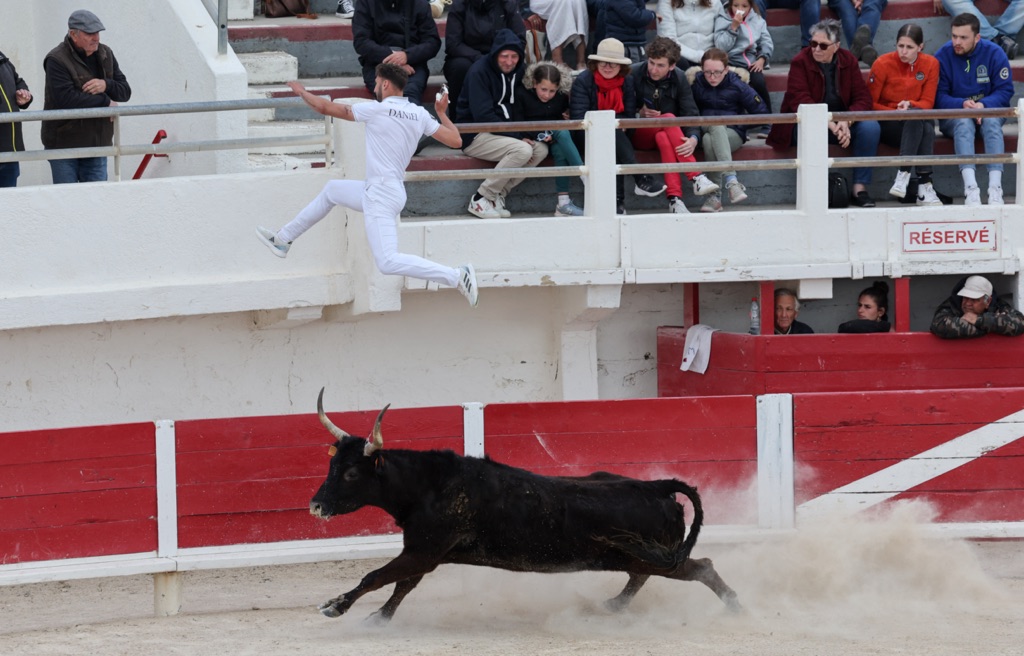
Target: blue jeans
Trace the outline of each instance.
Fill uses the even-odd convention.
[[[756,0],[761,16],[766,17],[768,8],[799,9],[800,13],[801,37],[802,46],[807,46],[810,40],[809,29],[820,20],[821,6],[819,0]]]
[[[946,119],[940,121],[940,130],[944,135],[953,139],[956,155],[969,155],[976,154],[975,147],[975,141],[980,131],[985,147],[985,154],[1004,154],[1004,141],[1002,127],[1006,119],[1002,118],[983,118],[980,127],[974,119],[966,118]],[[988,171],[1002,171],[1004,166],[1000,163],[987,164]],[[977,168],[973,163],[959,165],[960,170]]]
[[[828,7],[839,16],[847,44],[847,49],[851,46],[856,29],[862,25],[869,25],[872,41],[881,20],[882,11],[886,8],[888,0],[864,0],[859,14],[855,9],[851,0],[828,0]]]
[[[108,181],[107,168],[107,157],[92,157],[88,158],[49,160],[53,184],[62,184],[83,182]]]
[[[549,143],[549,150],[554,162],[555,166],[581,166],[583,162],[578,150],[573,142],[569,130],[557,130],[552,132],[552,137]],[[563,176],[555,177],[557,193],[569,193],[569,178]]]
[[[981,30],[980,34],[983,38],[992,39],[1001,34],[1016,39],[1018,34],[1024,26],[1024,0],[1009,0],[1008,6],[994,26],[989,21],[976,7],[972,0],[942,0],[943,9],[952,17],[962,13],[971,13],[979,18]]]
[[[15,187],[17,184],[17,179],[20,174],[20,166],[18,162],[9,162],[0,164],[0,188],[9,187]]]

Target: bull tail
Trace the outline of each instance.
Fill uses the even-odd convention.
[[[694,515],[688,533],[679,550],[679,558],[678,562],[682,564],[688,559],[697,541],[703,522],[704,515],[701,500],[698,492],[696,488],[678,480],[672,480],[673,487],[672,494],[678,493],[683,494],[692,503]]]
[[[681,544],[667,545],[628,531],[622,531],[616,535],[607,537],[594,537],[595,540],[615,549],[622,551],[660,568],[671,571],[676,570],[688,559],[697,541],[703,522],[704,515],[701,500],[696,488],[678,480],[671,479],[661,481],[664,494],[673,498],[678,492],[689,499],[694,509],[694,514],[689,531]]]

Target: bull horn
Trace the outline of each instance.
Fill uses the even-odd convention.
[[[368,456],[376,451],[381,449],[383,445],[383,441],[381,429],[382,418],[390,406],[388,403],[379,413],[375,422],[370,439],[364,448],[364,456]]]
[[[318,415],[321,423],[330,433],[334,437],[339,441],[346,437],[350,437],[347,433],[333,424],[324,412],[322,400],[325,388],[322,388],[319,394],[317,404]]]

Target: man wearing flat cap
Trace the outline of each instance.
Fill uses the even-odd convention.
[[[88,10],[76,10],[68,18],[68,33],[62,43],[49,52],[44,59],[44,68],[46,75],[44,110],[56,110],[115,106],[130,99],[131,89],[111,49],[100,43],[100,33],[105,27],[97,16]],[[41,138],[45,149],[58,149],[111,146],[113,138],[113,124],[110,118],[42,121]],[[54,184],[107,180],[107,156],[49,160]]]
[[[933,334],[946,339],[969,338],[979,337],[988,334],[998,334],[1008,336],[1018,336],[1024,334],[1024,315],[1004,301],[994,296],[992,283],[983,276],[971,276],[960,280],[954,288],[954,293],[936,309],[930,329]]]

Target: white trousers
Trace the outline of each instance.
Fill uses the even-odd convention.
[[[457,287],[460,272],[453,267],[444,266],[418,256],[400,253],[398,249],[397,227],[399,215],[407,200],[404,184],[399,180],[380,178],[372,181],[348,180],[333,180],[328,182],[320,193],[290,222],[278,231],[277,236],[285,242],[292,242],[325,217],[335,205],[340,205],[363,213],[367,239],[377,267],[382,274],[407,276]]]

